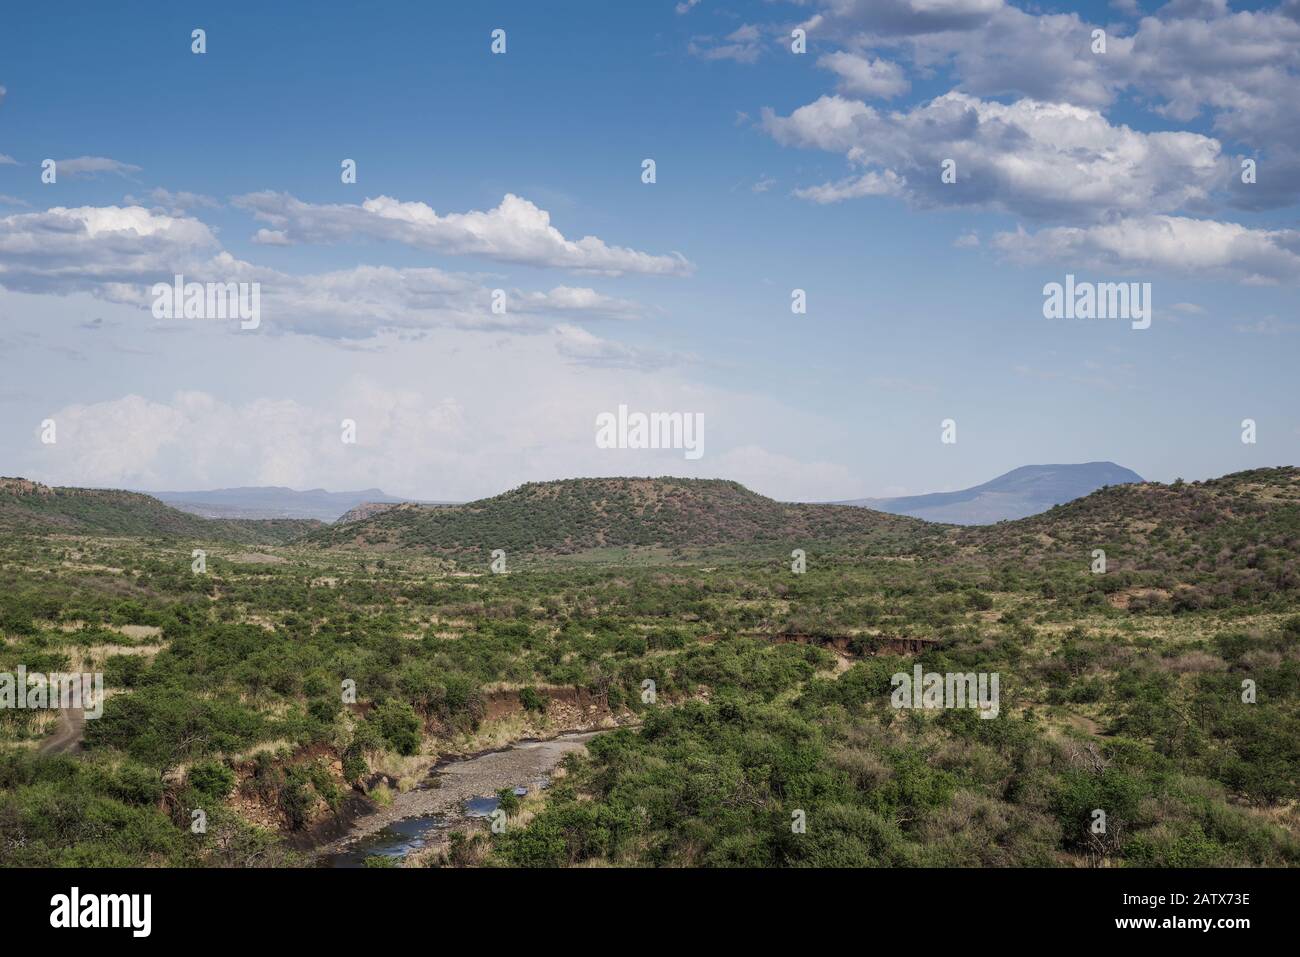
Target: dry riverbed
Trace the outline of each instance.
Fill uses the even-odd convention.
[[[355,821],[347,835],[318,849],[319,861],[330,866],[359,866],[368,855],[403,857],[437,839],[438,833],[471,820],[473,815],[466,812],[466,805],[478,798],[490,798],[502,789],[524,787],[534,794],[545,785],[565,754],[584,749],[587,742],[603,731],[588,731],[562,735],[552,740],[520,742],[508,748],[436,765],[429,779],[416,789],[393,793],[391,803]],[[486,803],[479,813],[488,813]]]

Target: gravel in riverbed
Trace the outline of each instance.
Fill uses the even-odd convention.
[[[427,786],[404,792],[394,792],[391,804],[357,820],[348,835],[318,849],[321,857],[336,854],[352,842],[381,830],[393,822],[407,818],[429,816],[459,817],[463,803],[472,797],[492,795],[506,787],[533,786],[547,779],[566,754],[584,749],[586,742],[602,732],[594,731],[561,736],[549,741],[520,743],[508,749],[450,763],[433,773],[440,786]]]

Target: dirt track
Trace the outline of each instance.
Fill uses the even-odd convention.
[[[41,743],[38,753],[42,755],[54,755],[80,752],[81,742],[84,735],[86,718],[83,709],[60,709],[57,729],[54,734]]]

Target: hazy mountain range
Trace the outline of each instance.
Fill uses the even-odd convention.
[[[285,518],[290,519],[313,519],[324,522],[333,522],[362,504],[399,504],[413,500],[392,496],[377,488],[353,491],[332,492],[322,489],[299,490],[274,487],[243,487],[196,491],[158,491],[145,493],[179,510],[208,518],[255,519]]]
[[[404,500],[376,488],[341,492],[264,487],[146,493],[49,487],[19,479],[0,480],[0,526],[63,532],[205,537],[235,541],[288,541],[302,535],[324,545],[384,543],[455,551],[486,546],[571,553],[591,549],[652,545],[701,546],[790,539],[827,541],[884,539],[920,533],[916,525],[883,522],[881,513],[945,524],[978,525],[1033,516],[1106,487],[1143,482],[1138,474],[1109,462],[1072,465],[1024,466],[968,490],[887,499],[863,499],[820,505],[776,502],[727,480],[605,478],[532,483],[495,497],[464,504]]]
[[[1144,481],[1137,473],[1108,461],[1078,464],[1023,466],[982,484],[963,490],[893,498],[869,498],[830,503],[861,507],[949,524],[985,524],[1030,516],[1085,495],[1106,486]],[[332,492],[322,489],[299,490],[283,487],[242,487],[199,491],[163,491],[146,493],[181,511],[208,518],[243,519],[311,519],[328,523],[357,521],[399,504],[449,505],[458,503],[442,501],[418,501],[392,496],[377,488]]]
[[[1144,482],[1143,478],[1131,470],[1109,461],[1077,464],[1027,465],[1013,470],[982,484],[962,490],[892,498],[867,498],[834,503],[857,506],[949,524],[977,525],[1028,517],[1089,494],[1107,486]]]
[[[635,477],[570,479],[526,484],[497,496],[460,505],[390,504],[350,523],[297,519],[210,519],[182,512],[146,495],[126,491],[50,487],[19,478],[0,478],[0,531],[8,536],[57,535],[159,538],[183,542],[274,545],[432,555],[476,561],[500,548],[510,555],[606,561],[659,561],[696,555],[719,559],[793,556],[792,548],[825,555],[882,556],[975,548],[1029,562],[1045,540],[1084,554],[1099,541],[1111,541],[1116,561],[1131,561],[1135,553],[1171,566],[1195,551],[1210,555],[1248,543],[1283,556],[1294,547],[1287,521],[1300,499],[1300,469],[1289,467],[1242,472],[1200,483],[1117,483],[1031,517],[978,527],[944,524],[843,504],[780,503],[727,480]]]

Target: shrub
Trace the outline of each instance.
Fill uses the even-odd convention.
[[[142,677],[147,670],[147,661],[140,655],[112,655],[105,661],[104,678],[105,684],[111,687],[133,688],[138,686]]]
[[[349,746],[343,753],[341,762],[343,778],[349,783],[355,783],[369,771],[368,765],[360,749],[354,746]]]
[[[286,773],[286,781],[279,794],[278,806],[285,815],[292,830],[300,830],[305,826],[309,819],[311,809],[316,800],[307,787],[307,770],[296,766],[288,769]]]
[[[527,686],[521,689],[519,696],[522,706],[527,711],[545,713],[547,706],[547,702],[545,697],[539,693],[531,686]]]
[[[312,701],[308,708],[308,713],[311,718],[320,723],[327,724],[333,721],[339,710],[339,705],[331,698],[319,698]]]
[[[384,740],[394,750],[403,755],[415,755],[420,748],[422,726],[420,720],[409,703],[398,699],[390,699],[377,706],[374,710],[373,717]]]
[[[187,784],[202,796],[216,803],[222,802],[235,786],[235,774],[231,769],[215,761],[204,761],[191,767],[187,776]]]
[[[498,807],[508,816],[512,816],[517,813],[521,805],[520,799],[514,792],[512,788],[506,787],[497,792],[498,802]]]

